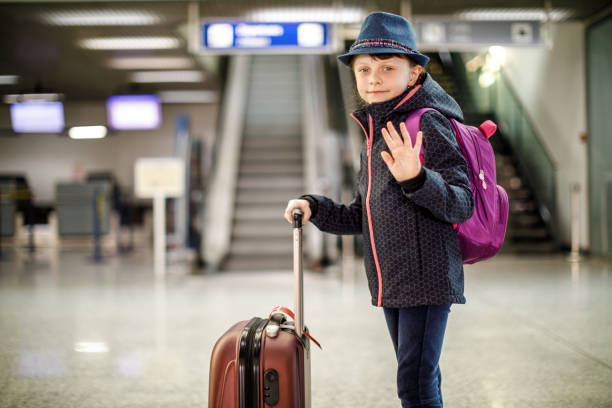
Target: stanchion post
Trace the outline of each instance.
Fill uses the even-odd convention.
[[[103,259],[100,243],[100,238],[101,232],[99,208],[100,207],[98,203],[99,197],[99,191],[97,188],[94,190],[93,201],[93,217],[94,225],[93,223],[94,235],[94,250],[93,259],[94,263],[102,263]]]
[[[120,202],[118,211],[119,215],[119,221],[117,237],[118,251],[121,255],[129,253],[133,251],[134,245],[133,220],[134,214],[134,208],[133,203],[129,202],[128,198],[123,198]],[[122,237],[121,230],[122,225],[127,226],[129,232],[128,243],[124,245]]]
[[[571,222],[571,228],[570,232],[571,236],[571,250],[568,259],[569,262],[578,262],[581,260],[580,251],[580,213],[579,209],[580,193],[580,185],[574,182],[570,187]]]
[[[129,203],[128,218],[129,238],[129,242],[127,250],[129,252],[133,251],[134,247],[134,225],[135,211],[135,207],[133,202]]]
[[[160,277],[165,275],[166,269],[166,229],[165,212],[166,214],[165,201],[166,198],[163,192],[157,192],[154,196],[153,208],[154,216],[154,223],[153,227],[154,235],[154,271],[156,276]]]
[[[30,195],[28,203],[28,213],[29,245],[29,250],[30,254],[35,253],[35,242],[34,237],[35,219],[34,221],[35,216],[33,200]]]

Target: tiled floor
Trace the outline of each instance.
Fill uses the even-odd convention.
[[[124,258],[107,258],[105,265],[92,265],[86,253],[72,252],[53,257],[40,252],[32,262],[9,252],[9,258],[0,262],[0,407],[207,407],[209,355],[216,339],[235,321],[266,314],[276,304],[292,305],[292,273],[237,273],[201,276],[190,275],[188,268],[179,264],[170,265],[166,280],[156,282],[152,275],[150,257],[141,253]],[[562,257],[539,258],[500,256],[492,260],[466,268],[466,305],[452,306],[442,360],[445,406],[451,408],[612,407],[612,264],[593,259],[572,266]],[[306,320],[314,336],[323,343],[324,350],[313,349],[312,394],[313,407],[360,407],[375,408],[400,407],[395,394],[394,356],[381,311],[369,305],[369,297],[361,274],[354,285],[343,285],[333,267],[324,274],[306,273]]]

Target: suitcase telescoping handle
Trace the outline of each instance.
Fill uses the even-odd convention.
[[[296,333],[297,333],[301,336],[304,330],[304,317],[303,313],[304,309],[303,294],[303,277],[302,254],[302,211],[299,209],[294,209],[292,213],[293,225],[293,254],[294,276],[294,307],[295,317],[294,321]]]

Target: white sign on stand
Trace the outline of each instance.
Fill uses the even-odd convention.
[[[135,195],[139,198],[153,198],[153,204],[154,222],[153,226],[154,234],[154,271],[157,276],[164,276],[166,269],[166,242],[165,215],[166,211],[165,204],[166,198],[175,198],[184,195],[185,164],[183,159],[172,157],[162,157],[160,158],[142,158],[137,160],[135,164]]]

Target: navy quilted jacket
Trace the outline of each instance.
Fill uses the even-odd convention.
[[[474,205],[467,172],[467,165],[460,152],[451,125],[445,117],[451,117],[463,122],[463,115],[457,103],[428,74],[421,86],[409,88],[401,95],[391,100],[372,104],[350,115],[358,121],[366,137],[361,154],[361,167],[357,176],[354,200],[348,205],[338,204],[324,196],[308,195],[314,214],[311,220],[321,231],[337,234],[364,234],[364,261],[373,305],[388,307],[405,307],[451,303],[465,303],[462,256],[453,225],[467,220],[472,214]],[[424,162],[420,176],[400,184],[396,181],[381,158],[381,150],[388,150],[380,130],[389,119],[399,131],[399,123],[405,120],[410,112],[423,107],[430,107],[442,112],[427,112],[422,117],[420,125],[423,132]]]

